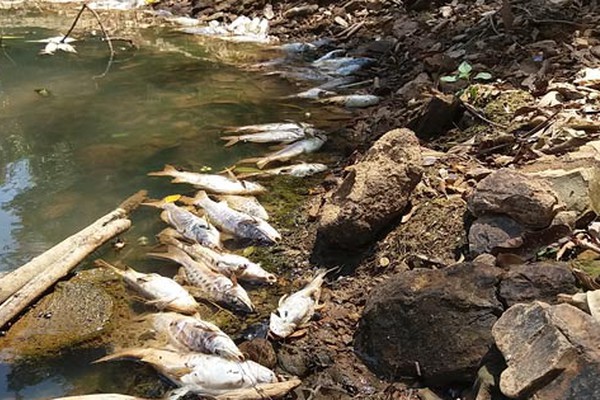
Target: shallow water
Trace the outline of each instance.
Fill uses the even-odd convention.
[[[241,158],[255,156],[265,152],[265,146],[244,145],[225,149],[218,137],[223,126],[279,121],[286,119],[304,120],[305,105],[283,103],[278,97],[291,93],[292,87],[280,81],[215,61],[211,53],[219,44],[212,44],[210,53],[192,38],[157,30],[147,30],[140,32],[145,44],[136,50],[121,45],[115,61],[105,78],[93,79],[105,69],[107,58],[105,44],[93,38],[75,44],[79,54],[58,53],[50,57],[36,54],[45,45],[26,41],[58,35],[58,30],[23,25],[21,20],[21,26],[2,29],[3,40],[0,52],[0,228],[0,272],[12,270],[100,217],[139,189],[148,189],[154,198],[190,189],[169,184],[167,179],[147,177],[146,172],[161,169],[166,162],[192,169],[208,166],[217,171],[233,164]],[[40,399],[72,393],[111,391],[130,392],[123,377],[134,371],[149,374],[148,368],[118,364],[107,367],[88,365],[103,352],[92,349],[84,353],[66,355],[45,363],[10,365],[0,364],[0,399]],[[134,248],[127,262],[139,269],[144,269],[134,242],[141,237],[152,238],[162,226],[155,210],[142,210],[134,216],[134,226],[127,236]],[[173,46],[186,51],[188,55],[162,50]],[[160,48],[146,45],[159,42]]]

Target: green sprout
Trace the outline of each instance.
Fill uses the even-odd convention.
[[[456,74],[453,75],[441,76],[440,81],[449,83],[456,82],[461,79],[468,81],[470,81],[473,70],[472,66],[466,61],[463,61],[459,66]],[[492,79],[492,75],[488,72],[479,72],[471,79],[476,80],[488,80]]]

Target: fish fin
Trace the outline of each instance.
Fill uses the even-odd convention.
[[[127,360],[127,359],[134,360],[142,360],[149,353],[143,348],[131,348],[127,349],[111,354],[107,355],[96,360],[91,363],[94,364],[108,361]]]
[[[235,176],[235,175],[233,171],[234,170],[236,166],[234,165],[233,167],[227,168],[222,171],[225,173],[227,173],[227,176],[232,179],[236,181],[239,179]],[[244,185],[244,182],[242,182],[242,185]]]
[[[289,297],[289,294],[285,294],[279,299],[278,306],[281,306],[285,300]]]
[[[255,157],[253,158],[249,158],[243,159],[237,162],[240,164],[250,164],[258,162],[264,158],[259,157]]]
[[[183,265],[183,262],[188,261],[185,259],[190,257],[182,250],[170,245],[167,246],[167,251],[163,253],[156,253],[152,252],[147,254],[149,257],[166,260],[173,261]]]
[[[308,333],[308,329],[304,328],[297,330],[291,334],[287,337],[288,339],[295,338],[299,338],[304,336]]]
[[[181,178],[177,177],[176,177],[171,180],[171,183],[187,183],[189,182]]]
[[[124,271],[122,268],[119,268],[101,259],[98,259],[94,261],[94,266],[101,268],[105,268],[109,269],[119,275],[122,275]]]
[[[174,242],[178,242],[182,239],[183,239],[182,235],[173,228],[169,227],[164,229],[156,235],[156,237],[161,243],[168,244],[174,244]]]
[[[205,191],[201,190],[199,191],[198,191],[192,200],[192,203],[190,204],[196,205],[203,200],[207,199],[208,197],[207,193]]]
[[[237,136],[224,136],[219,139],[223,140],[227,140],[227,143],[225,143],[224,147],[230,147],[234,145],[240,141],[240,138]]]
[[[179,378],[192,372],[193,372],[193,369],[189,367],[180,367],[182,368],[173,369],[169,369],[170,376],[171,375],[172,375]]]
[[[263,169],[266,165],[270,163],[270,160],[268,158],[265,158],[261,159],[256,162],[257,166],[259,169]]]
[[[238,286],[238,282],[237,277],[235,274],[231,274],[231,276],[229,276],[229,277],[232,282],[234,286]]]
[[[150,172],[146,175],[151,176],[170,176],[174,173],[177,173],[178,171],[175,167],[167,163],[162,171]]]

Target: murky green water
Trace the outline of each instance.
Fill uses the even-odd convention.
[[[192,169],[210,165],[215,171],[231,165],[241,158],[259,155],[266,151],[266,147],[246,145],[225,149],[218,138],[222,126],[277,121],[287,119],[303,120],[306,109],[301,105],[285,104],[277,98],[294,90],[282,82],[214,61],[211,53],[197,44],[193,38],[149,30],[141,35],[149,42],[177,45],[195,58],[145,45],[134,51],[123,45],[108,75],[102,79],[92,79],[105,69],[107,58],[105,45],[96,39],[75,43],[79,55],[59,53],[49,58],[36,55],[43,45],[26,41],[58,35],[58,30],[22,26],[17,28],[2,27],[2,35],[14,37],[3,40],[0,56],[0,272],[12,270],[103,215],[139,189],[148,189],[154,198],[185,189],[168,183],[166,179],[146,177],[147,172],[161,169],[165,162]],[[42,363],[12,365],[0,364],[0,399],[39,399],[90,390],[131,392],[132,372],[148,372],[147,368],[119,364],[108,367],[88,365],[103,352],[94,349]],[[134,215],[134,227],[127,236],[132,241],[143,236],[152,237],[162,226],[155,211],[145,210]],[[143,269],[139,262],[131,262],[136,268]]]

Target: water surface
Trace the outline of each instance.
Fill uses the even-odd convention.
[[[265,151],[265,147],[246,145],[225,149],[219,135],[223,126],[277,121],[287,119],[303,120],[306,111],[303,107],[284,103],[278,98],[295,90],[283,82],[221,63],[193,38],[151,29],[141,32],[144,42],[137,50],[119,45],[118,55],[108,74],[103,79],[93,79],[105,69],[107,58],[105,45],[95,38],[75,43],[78,54],[59,53],[50,57],[36,54],[45,45],[28,41],[57,35],[59,30],[24,25],[21,20],[19,26],[2,28],[3,39],[0,58],[0,272],[12,270],[103,215],[139,189],[148,189],[155,198],[181,190],[164,179],[147,177],[146,172],[161,169],[166,162],[196,170],[206,165],[216,171],[233,164],[241,158],[259,155]],[[149,374],[148,368],[117,364],[109,367],[90,366],[89,362],[103,354],[102,350],[91,350],[85,353],[68,354],[47,363],[20,364],[13,366],[0,363],[0,399],[40,399],[88,390],[132,392],[123,378],[136,371]],[[142,211],[135,216],[130,238],[152,237],[160,224],[155,211]],[[162,51],[175,46],[184,52]],[[160,48],[147,43],[161,43]]]

